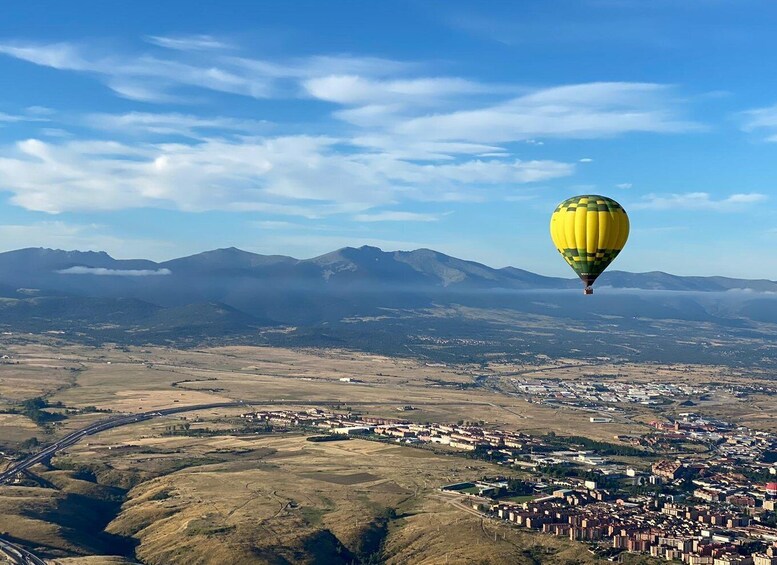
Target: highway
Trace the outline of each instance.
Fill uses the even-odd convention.
[[[216,408],[240,406],[245,404],[239,401],[226,402],[185,406],[163,409],[124,416],[120,416],[98,421],[86,427],[71,433],[32,455],[10,466],[7,470],[0,474],[0,485],[7,483],[13,479],[17,474],[52,457],[56,452],[73,445],[86,437],[106,430],[147,420],[152,418],[186,412]]]
[[[0,538],[0,553],[4,554],[15,563],[18,565],[46,565],[46,562],[22,548]]]
[[[68,434],[54,443],[16,463],[0,474],[0,485],[8,483],[19,473],[52,457],[56,452],[73,445],[86,437],[106,430],[147,420],[152,418],[180,413],[217,408],[257,405],[326,405],[339,403],[335,400],[318,400],[312,401],[290,400],[262,400],[233,401],[205,404],[173,407],[129,415],[117,416],[95,422],[86,427]],[[363,405],[372,405],[376,402],[357,402],[341,402],[350,406]],[[419,402],[418,405],[446,405],[451,403],[445,402]],[[382,402],[379,404],[395,404],[400,405],[404,402]],[[473,403],[469,405],[486,405],[487,403]]]
[[[66,436],[36,453],[14,464],[0,475],[0,485],[10,482],[17,474],[51,457],[58,451],[73,445],[85,437],[110,429],[162,416],[185,412],[225,407],[243,406],[244,402],[234,401],[199,405],[183,406],[140,413],[132,415],[115,417],[99,421]],[[17,565],[46,565],[46,562],[23,548],[0,537],[0,553],[4,554]]]
[[[24,471],[37,464],[46,461],[59,451],[75,444],[84,438],[110,429],[148,420],[152,418],[187,412],[227,407],[250,406],[251,404],[266,405],[270,404],[277,405],[291,404],[296,405],[323,405],[336,403],[338,401],[255,400],[257,401],[234,401],[176,407],[144,412],[131,415],[117,416],[95,422],[86,427],[73,432],[26,458],[13,464],[0,475],[0,486],[8,483],[19,473]],[[0,537],[0,551],[12,559],[18,565],[46,565],[45,561],[37,557],[28,551]],[[373,402],[348,402],[347,405],[375,404]],[[446,404],[448,403],[423,402],[419,404]],[[402,404],[402,402],[390,402],[387,404]],[[484,403],[472,403],[480,405]]]

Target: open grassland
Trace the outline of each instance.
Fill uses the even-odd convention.
[[[94,407],[120,412],[137,412],[172,406],[198,404],[236,399],[256,405],[293,404],[349,405],[377,415],[405,417],[419,421],[484,421],[494,425],[544,432],[553,428],[559,433],[575,433],[589,421],[587,414],[564,408],[558,409],[536,405],[485,389],[456,387],[472,385],[475,367],[430,367],[411,359],[399,359],[340,351],[294,351],[285,349],[245,347],[217,348],[201,351],[181,351],[161,349],[92,349],[79,346],[66,346],[50,352],[80,358],[80,368],[72,382],[63,377],[40,392],[51,400],[75,408]],[[608,439],[615,433],[631,431],[634,424],[624,422],[590,431],[593,437]],[[25,347],[21,347],[13,354],[19,365],[28,369]],[[418,409],[400,414],[396,409],[407,404]],[[361,382],[340,382],[341,377]]]
[[[265,562],[342,563],[373,558],[389,563],[436,563],[447,553],[450,563],[547,563],[586,562],[579,545],[538,535],[518,534],[495,524],[485,524],[436,490],[438,485],[500,471],[492,466],[403,447],[358,440],[313,444],[298,436],[250,438],[211,438],[195,446],[199,457],[217,456],[224,448],[245,450],[247,454],[230,461],[206,463],[144,482],[131,490],[119,516],[107,527],[113,535],[138,538],[137,556],[145,563],[260,563]],[[188,437],[175,442],[147,440],[143,445],[162,451],[187,450]],[[93,454],[74,451],[70,457],[93,459]],[[537,562],[523,552],[528,550],[541,556]],[[492,534],[499,528],[496,544]]]
[[[24,544],[35,551],[54,557],[59,556],[113,554],[117,552],[130,552],[134,542],[108,534],[103,530],[118,510],[123,498],[123,491],[115,487],[97,484],[89,477],[80,477],[71,471],[36,469],[36,483],[40,486],[26,485],[0,488],[0,530],[11,540]]]
[[[134,553],[140,563],[152,564],[243,563],[349,563],[354,562],[437,563],[444,554],[450,563],[593,563],[581,545],[540,535],[514,531],[496,523],[483,523],[456,497],[445,496],[436,489],[442,484],[500,472],[490,464],[393,445],[357,440],[313,444],[300,435],[241,436],[225,435],[199,439],[160,437],[158,423],[147,422],[114,430],[74,447],[53,463],[75,471],[36,469],[40,487],[5,487],[0,490],[0,530],[65,564],[122,563],[105,557],[86,561],[86,554],[108,554],[121,547],[129,563]],[[99,484],[124,480],[129,490]],[[113,506],[120,497],[124,502],[120,508]]]
[[[525,364],[445,365],[339,350],[298,350],[264,347],[218,347],[185,351],[156,347],[89,347],[54,341],[2,341],[0,347],[11,356],[0,365],[0,449],[14,449],[34,436],[45,443],[108,415],[241,399],[246,407],[210,409],[146,421],[91,436],[55,458],[53,469],[35,468],[36,479],[27,486],[0,487],[0,531],[66,565],[92,565],[138,561],[149,564],[203,563],[345,563],[378,559],[390,564],[416,563],[586,563],[594,561],[581,544],[521,531],[475,517],[458,498],[445,496],[436,490],[441,484],[503,473],[505,469],[455,455],[362,440],[312,443],[297,433],[247,434],[239,431],[241,412],[271,408],[304,409],[312,405],[425,422],[483,421],[492,426],[535,434],[581,435],[614,443],[614,435],[644,432],[648,421],[685,410],[676,402],[663,407],[635,406],[615,415],[613,424],[590,424],[590,411],[531,403],[510,394],[510,379],[617,379],[630,381],[751,384],[767,377],[755,372],[751,376],[728,368],[695,365],[613,364],[609,360],[537,359]],[[777,428],[772,396],[752,394],[743,399],[724,391],[695,404],[693,411],[767,429]],[[23,414],[12,414],[22,400],[40,396],[63,406],[46,410],[67,415],[61,422],[39,425]],[[202,438],[169,435],[170,427],[184,423],[209,430]],[[409,404],[416,409],[398,412]]]
[[[85,556],[83,557],[61,558],[51,560],[51,565],[132,565],[138,562],[120,557],[108,556]]]
[[[629,406],[629,413],[616,415],[613,424],[591,425],[589,412],[528,402],[511,395],[513,379],[613,379],[631,382],[680,382],[693,384],[769,382],[767,376],[724,367],[695,365],[614,364],[606,359],[582,361],[573,358],[537,359],[525,364],[455,365],[426,364],[410,358],[397,358],[339,350],[295,350],[265,347],[222,347],[185,351],[156,347],[110,347],[94,348],[63,343],[55,346],[33,342],[7,345],[13,359],[0,366],[0,406],[41,394],[72,408],[91,407],[125,413],[228,400],[242,400],[255,405],[311,404],[348,405],[374,415],[398,416],[397,408],[409,404],[418,409],[400,415],[415,421],[479,421],[533,433],[579,434],[582,430],[593,439],[612,440],[614,435],[639,432],[648,421],[676,412],[682,408]],[[769,409],[774,397],[754,394],[739,399],[722,391],[693,407],[694,411],[765,429],[777,430],[777,414]],[[21,441],[39,433],[21,418],[5,421],[10,441]],[[56,425],[55,435],[72,427],[69,421]],[[486,379],[486,386],[473,386],[477,376]],[[101,416],[87,413],[83,419]]]

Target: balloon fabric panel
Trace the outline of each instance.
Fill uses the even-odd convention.
[[[607,267],[625,245],[629,230],[629,221],[625,210],[616,202],[609,198],[597,195],[583,195],[568,199],[558,205],[551,218],[550,231],[554,244],[567,262],[587,285],[591,284]]]

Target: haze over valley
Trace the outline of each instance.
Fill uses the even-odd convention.
[[[187,347],[205,342],[260,345],[346,347],[379,353],[408,355],[433,361],[512,359],[517,355],[561,355],[573,348],[583,357],[610,357],[631,361],[708,362],[742,365],[756,361],[764,368],[774,366],[771,340],[777,330],[777,285],[774,281],[703,277],[679,277],[664,273],[606,272],[598,282],[595,296],[583,297],[579,280],[540,276],[514,267],[496,269],[429,250],[386,252],[374,247],[344,248],[310,260],[258,255],[232,248],[216,250],[161,263],[144,260],[115,260],[105,253],[28,249],[0,254],[0,287],[5,298],[0,305],[0,326],[7,332],[53,332],[83,343],[167,344]]]

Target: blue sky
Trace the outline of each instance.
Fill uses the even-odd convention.
[[[31,246],[105,250],[117,257],[163,259],[233,245],[251,251],[309,257],[347,245],[373,244],[388,250],[427,247],[499,267],[511,265],[547,274],[573,276],[549,241],[548,218],[556,203],[577,193],[603,193],[623,203],[632,220],[632,237],[615,265],[625,270],[777,278],[777,189],[777,4],[763,0],[622,0],[478,2],[277,1],[257,2],[33,1],[5,6],[0,35],[0,250]]]

